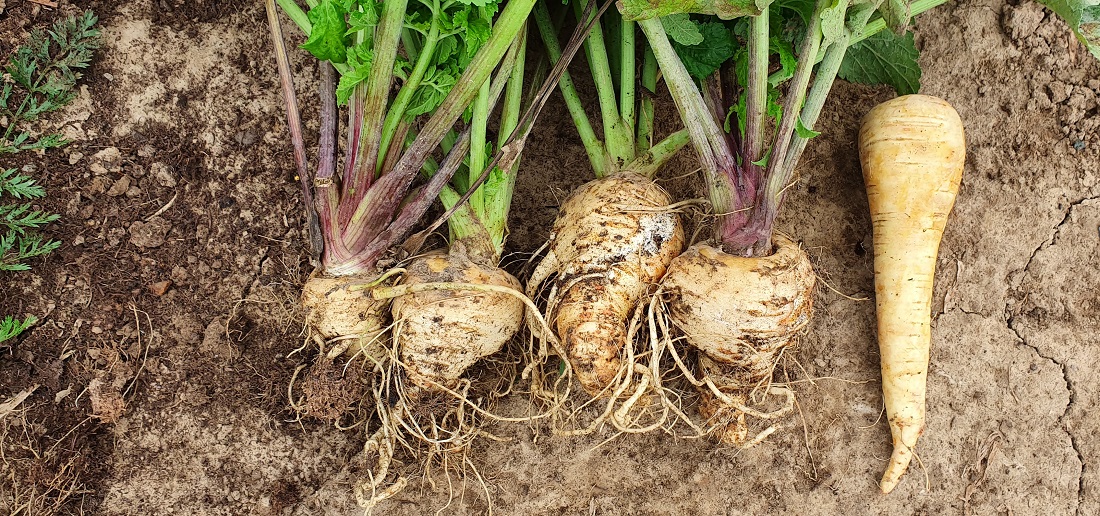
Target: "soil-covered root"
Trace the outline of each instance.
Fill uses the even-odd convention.
[[[695,245],[675,259],[663,281],[662,288],[668,295],[669,315],[689,343],[701,352],[699,362],[702,378],[696,382],[701,388],[700,414],[708,420],[722,442],[745,447],[753,445],[775,430],[772,426],[752,438],[748,437],[746,416],[770,420],[789,412],[793,405],[793,396],[787,388],[772,385],[772,373],[783,352],[792,345],[796,336],[809,322],[812,310],[812,294],[815,281],[814,271],[807,255],[795,242],[781,236],[775,236],[776,252],[766,257],[747,258],[730,255],[708,245]],[[780,408],[769,411],[750,408],[768,394],[785,396],[785,401]]]
[[[375,357],[382,348],[379,340],[387,325],[389,300],[376,300],[370,294],[368,286],[379,281],[377,276],[346,276],[334,277],[315,275],[306,280],[300,303],[308,312],[306,322],[309,328],[324,340],[332,342],[337,349],[350,354],[368,353]]]
[[[500,268],[472,258],[467,254],[465,247],[459,242],[452,245],[449,253],[435,252],[417,258],[407,265],[403,283],[410,286],[432,284],[469,284],[471,289],[436,289],[422,290],[395,298],[392,304],[392,313],[396,326],[395,334],[401,362],[411,384],[427,390],[435,390],[439,387],[454,388],[462,374],[479,359],[498,352],[518,331],[522,324],[525,307],[518,297],[500,291],[476,290],[477,286],[505,287],[521,293],[522,287],[516,278]]]
[[[547,302],[547,319],[553,322],[574,374],[584,389],[593,396],[606,395],[615,390],[611,384],[622,371],[621,353],[627,344],[627,322],[635,307],[659,280],[673,258],[684,248],[684,235],[678,215],[669,208],[670,199],[667,193],[650,179],[638,174],[620,173],[586,183],[575,191],[562,205],[553,227],[548,253],[536,268],[528,285],[528,295],[534,298],[547,278],[556,274]]]

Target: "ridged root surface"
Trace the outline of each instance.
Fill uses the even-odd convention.
[[[611,383],[620,368],[620,352],[626,343],[626,322],[636,304],[662,276],[671,261],[684,247],[684,235],[678,215],[668,209],[670,198],[664,190],[651,180],[641,175],[623,173],[592,181],[578,188],[562,205],[551,236],[550,252],[536,270],[528,287],[531,295],[545,277],[557,272],[554,287],[557,299],[550,299],[550,316],[582,388],[596,396]]]
[[[734,404],[721,400],[705,387],[700,412],[706,419],[726,426],[719,436],[724,443],[746,445],[745,411],[735,405],[748,405],[749,393],[757,387],[769,383],[773,369],[782,352],[793,343],[795,335],[808,324],[812,310],[812,293],[816,277],[808,257],[796,243],[777,235],[774,239],[777,249],[771,256],[747,258],[730,255],[708,245],[695,245],[678,257],[670,267],[662,284],[667,293],[670,317],[689,343],[700,351],[700,368]]]
[[[363,347],[373,343],[369,348],[376,352],[382,348],[378,343],[378,337],[385,329],[389,300],[376,300],[372,298],[369,289],[362,288],[376,277],[351,276],[331,277],[317,275],[308,279],[303,287],[303,292],[300,302],[302,306],[308,309],[307,324],[325,339],[348,337],[358,337],[357,342],[348,348],[348,353],[352,354],[368,350]]]
[[[439,389],[436,384],[451,388],[465,371],[478,360],[499,351],[516,333],[522,324],[524,305],[517,297],[501,292],[466,290],[425,290],[393,299],[392,316],[398,324],[397,336],[400,358],[411,383],[427,390]],[[436,252],[416,258],[406,267],[407,272],[403,283],[409,285],[432,283],[461,283],[499,286],[521,291],[522,287],[517,279],[500,268],[470,259],[461,244],[455,244],[450,253]]]

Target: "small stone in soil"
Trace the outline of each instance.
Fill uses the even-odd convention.
[[[174,283],[170,280],[163,280],[149,285],[149,289],[152,294],[159,297],[164,295]]]

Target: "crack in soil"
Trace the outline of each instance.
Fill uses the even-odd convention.
[[[1100,200],[1100,195],[1096,196],[1084,197],[1069,204],[1064,211],[1063,217],[1052,229],[1050,237],[1042,242],[1034,249],[1024,267],[1016,271],[1026,273],[1029,269],[1036,255],[1042,250],[1053,245],[1057,239],[1062,228],[1069,220],[1070,216],[1075,208],[1087,202]]]
[[[1075,514],[1080,515],[1084,500],[1084,491],[1085,473],[1087,466],[1083,454],[1080,450],[1077,437],[1070,430],[1065,420],[1077,401],[1077,390],[1067,371],[1065,364],[1053,357],[1044,354],[1037,345],[1031,344],[1016,327],[1016,315],[1006,303],[1004,311],[1006,315],[1006,325],[1016,336],[1019,341],[1033,350],[1036,355],[1055,364],[1061,369],[1066,388],[1070,395],[1069,401],[1063,413],[1058,420],[1069,438],[1073,449],[1081,466],[1081,470],[1078,477],[1077,506]],[[1011,275],[1021,274],[1026,275],[1029,270],[1034,259],[1039,252],[1054,245],[1064,225],[1069,222],[1070,217],[1074,209],[1086,202],[1100,200],[1100,196],[1083,197],[1067,206],[1061,220],[1052,228],[1051,236],[1040,243],[1033,251],[1024,267]]]
[[[1066,420],[1077,401],[1077,390],[1067,371],[1065,364],[1052,356],[1045,355],[1039,347],[1027,341],[1014,325],[1015,317],[1010,317],[1006,322],[1008,327],[1022,344],[1032,349],[1036,355],[1057,365],[1061,370],[1066,388],[1070,396],[1066,408],[1058,420],[1069,438],[1073,449],[1081,466],[1081,470],[1079,474],[1077,495],[1078,503],[1075,514],[1080,515],[1083,503],[1085,471],[1087,467],[1083,454],[1079,447],[1077,438],[1070,430]]]

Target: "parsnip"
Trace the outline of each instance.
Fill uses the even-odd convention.
[[[896,486],[914,455],[913,449],[924,428],[927,371],[929,362],[931,297],[938,249],[948,216],[954,204],[965,162],[965,142],[962,122],[956,111],[944,100],[924,95],[908,95],[880,104],[865,115],[859,135],[859,149],[873,225],[876,301],[884,401],[893,439],[894,450],[880,484],[881,491],[888,493]]]
[[[557,274],[553,289],[558,296],[548,319],[556,320],[556,328],[581,385],[589,394],[596,395],[606,388],[617,373],[620,365],[619,354],[626,342],[626,323],[631,312],[648,289],[658,281],[673,258],[683,250],[684,236],[678,215],[668,210],[669,196],[661,187],[645,176],[629,173],[619,173],[584,184],[563,203],[553,227],[549,253],[537,267],[528,284],[528,295],[535,297],[542,282],[553,273]]]
[[[769,256],[747,258],[727,254],[709,245],[697,244],[674,260],[662,282],[662,287],[667,292],[670,316],[690,344],[700,350],[700,370],[715,386],[702,389],[701,413],[718,432],[719,441],[737,446],[750,447],[771,431],[749,438],[745,418],[751,390],[770,383],[773,369],[782,352],[791,345],[797,333],[808,324],[811,316],[815,275],[808,256],[796,243],[777,234],[773,239],[778,249]],[[786,412],[781,410],[766,416],[772,419]],[[721,399],[712,389],[717,389],[726,399]]]
[[[325,339],[356,337],[369,341],[380,334],[386,324],[386,317],[390,302],[374,300],[364,286],[374,279],[356,276],[331,277],[317,274],[308,279],[304,286],[300,304],[309,311],[305,322]],[[349,352],[354,353],[359,349],[353,345]]]
[[[524,305],[517,297],[499,292],[464,290],[429,290],[395,298],[392,305],[393,318],[398,324],[396,333],[402,362],[411,382],[421,388],[431,390],[440,387],[453,388],[462,374],[479,359],[497,352],[520,328],[523,318]],[[478,261],[467,255],[465,246],[456,241],[448,253],[436,252],[415,259],[408,266],[403,284],[454,283],[503,286],[520,292],[522,286],[513,276],[494,265]]]

